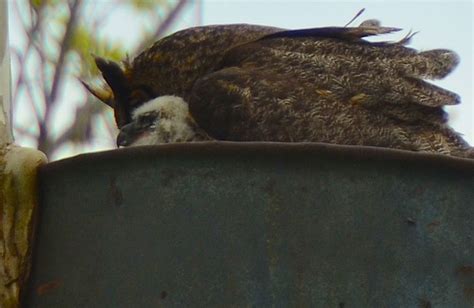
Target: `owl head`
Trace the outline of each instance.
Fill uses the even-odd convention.
[[[207,135],[200,130],[189,113],[188,104],[180,97],[168,95],[158,97],[146,102],[134,110],[132,116],[130,123],[123,125],[117,138],[117,146],[127,146],[150,145],[179,142],[184,142],[201,141],[210,139]]]

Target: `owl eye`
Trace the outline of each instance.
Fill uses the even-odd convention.
[[[137,120],[137,124],[141,127],[143,128],[150,127],[154,126],[155,122],[157,119],[157,114],[155,113],[149,113],[141,115],[140,115]]]

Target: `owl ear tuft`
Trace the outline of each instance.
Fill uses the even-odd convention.
[[[98,68],[101,72],[105,80],[112,90],[115,100],[128,99],[130,92],[128,84],[127,79],[121,67],[115,62],[104,59],[100,57],[95,57],[95,62]]]
[[[95,87],[89,84],[82,80],[80,80],[80,81],[87,90],[97,98],[101,101],[107,105],[112,108],[115,108],[115,104],[113,94],[111,90],[108,86],[103,85],[102,87]]]
[[[116,62],[111,61],[95,56],[95,62],[98,68],[101,72],[104,79],[110,88],[112,92],[114,104],[113,105],[107,104],[114,108],[114,112],[117,125],[119,128],[130,122],[131,119],[129,101],[131,91],[127,79],[123,70]],[[90,90],[89,91],[101,99]]]

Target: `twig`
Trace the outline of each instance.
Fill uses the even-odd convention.
[[[154,37],[161,37],[168,29],[172,24],[180,12],[189,1],[190,0],[179,0],[175,7],[173,9],[167,16],[163,22],[160,25],[155,33]]]
[[[39,128],[41,121],[41,116],[40,118],[41,112],[38,107],[34,98],[34,92],[30,82],[27,82],[27,80],[24,84],[25,90],[25,95],[29,96],[28,97],[28,100],[27,100],[30,104],[34,112],[35,120],[36,120],[36,124]]]
[[[162,21],[153,35],[152,38],[158,38],[164,35],[164,34],[173,23],[175,19],[181,11],[185,6],[185,5],[191,1],[187,0],[179,0],[177,4],[175,6],[166,17],[165,20]],[[145,48],[144,44],[148,44],[150,42],[144,42],[139,48],[138,50],[141,50]]]
[[[20,69],[18,73],[18,78],[15,86],[15,90],[12,96],[13,102],[17,101],[18,94],[20,89],[24,82],[24,75],[26,66],[25,61],[27,58],[33,44],[34,44],[34,40],[30,34],[30,33],[34,33],[38,31],[40,27],[42,19],[42,14],[41,16],[42,11],[40,10],[37,14],[36,22],[33,25],[29,30],[25,31],[28,37],[28,42],[24,54],[20,57],[19,55],[18,59],[19,63],[18,64]],[[20,10],[17,3],[14,1],[16,13],[21,16]],[[27,28],[26,24],[23,22],[25,29]]]
[[[31,131],[26,128],[21,127],[17,126],[14,129],[14,130],[16,134],[20,134],[24,136],[26,136],[33,139],[36,139],[35,133]]]
[[[343,26],[346,27],[347,27],[362,14],[365,10],[365,8],[364,8],[359,11],[358,12],[346,25]]]

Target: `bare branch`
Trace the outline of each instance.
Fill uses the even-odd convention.
[[[17,102],[18,92],[20,89],[24,82],[25,68],[26,68],[25,63],[32,46],[34,44],[34,40],[31,35],[31,33],[35,33],[39,31],[42,21],[42,11],[37,11],[37,17],[35,22],[31,28],[25,31],[28,37],[27,47],[26,47],[25,51],[22,55],[18,55],[19,66],[20,70],[18,73],[18,78],[15,86],[15,90],[12,96],[13,102]],[[20,7],[19,9],[18,4],[14,0],[15,7],[14,5],[16,11],[19,16],[21,16]],[[28,28],[24,20],[23,25],[25,29]]]
[[[64,63],[65,57],[70,48],[72,38],[77,18],[82,0],[75,0],[72,4],[70,8],[70,17],[66,26],[66,30],[62,41],[61,48],[53,80],[51,91],[49,95],[49,102],[47,103],[53,104],[56,100],[58,89],[64,69]]]
[[[77,17],[79,13],[82,0],[74,0],[70,6],[70,16],[66,26],[65,32],[62,41],[60,45],[61,47],[56,67],[50,92],[47,96],[46,108],[43,121],[40,126],[40,132],[38,140],[38,149],[49,155],[50,150],[47,144],[49,145],[47,128],[50,118],[51,113],[55,104],[60,83],[61,83],[63,74],[66,55],[70,48],[73,34],[76,24]]]
[[[182,11],[186,4],[190,3],[190,1],[188,0],[179,0],[177,4],[175,6],[167,15],[165,19],[161,22],[159,26],[155,32],[151,37],[153,38],[157,38],[163,36],[164,34],[169,28],[173,23],[181,11]],[[139,48],[138,50],[140,50],[144,49],[149,42],[145,41]]]
[[[173,23],[178,15],[185,6],[185,5],[191,1],[187,0],[179,0],[178,2],[171,12],[167,15],[166,19],[162,22],[155,33],[154,37],[161,37],[168,29]]]
[[[89,135],[92,133],[92,128],[93,120],[96,115],[101,113],[105,109],[102,107],[97,107],[97,105],[93,104],[88,100],[84,105],[78,107],[74,113],[75,114],[75,118],[71,125],[56,139],[50,142],[53,149],[57,149],[67,143],[73,141],[75,141],[79,143],[83,143],[89,139]]]
[[[36,124],[39,128],[41,121],[41,112],[38,105],[37,106],[36,102],[33,97],[34,97],[34,92],[32,88],[31,83],[27,82],[25,84],[25,93],[28,97],[29,98],[28,100],[30,103],[34,112],[36,123]]]

